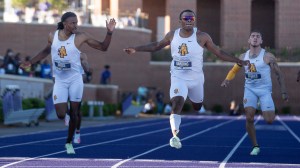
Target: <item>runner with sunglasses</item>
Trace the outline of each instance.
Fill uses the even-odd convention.
[[[170,117],[170,123],[173,136],[170,140],[170,146],[178,149],[182,146],[179,138],[178,137],[179,128],[181,123],[181,118],[180,114],[182,110],[185,101],[187,97],[191,100],[193,107],[198,112],[201,108],[204,96],[204,91],[203,87],[204,83],[203,64],[203,52],[205,48],[215,54],[219,58],[225,61],[235,62],[241,65],[247,65],[249,61],[244,61],[228,54],[216,46],[213,42],[210,36],[206,33],[201,31],[195,27],[195,23],[196,19],[195,14],[192,10],[183,10],[179,16],[179,22],[182,26],[175,31],[171,31],[160,41],[148,44],[134,47],[129,47],[123,50],[127,53],[131,54],[142,51],[151,52],[157,51],[169,45],[171,46],[171,52],[173,59],[171,63],[171,80],[170,95],[172,106],[172,111]]]

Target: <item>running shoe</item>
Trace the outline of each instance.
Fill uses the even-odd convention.
[[[258,155],[260,151],[260,150],[259,146],[254,146],[250,154],[251,155]]]
[[[65,126],[69,126],[70,118],[70,117],[67,113],[65,116],[65,120],[64,118],[65,122]]]
[[[66,143],[65,146],[67,154],[75,154],[74,148],[73,147],[71,143]]]
[[[176,149],[180,149],[182,146],[182,145],[179,138],[176,136],[175,136],[171,138],[170,141],[170,146],[176,148]]]
[[[79,144],[81,141],[80,137],[80,133],[75,133],[74,137],[74,141],[73,139],[74,143]]]

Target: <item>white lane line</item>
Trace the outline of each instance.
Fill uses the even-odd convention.
[[[102,123],[98,125],[87,126],[83,126],[81,127],[82,129],[89,128],[95,128],[104,126],[117,125],[122,125],[130,123],[136,123],[150,121],[164,120],[160,118],[159,119],[155,118],[156,119],[149,119],[134,121],[125,121],[113,123]],[[63,130],[67,130],[68,127],[64,127],[66,128],[61,128],[53,130],[32,132],[30,133],[21,133],[9,135],[4,135],[0,136],[0,138],[7,138],[19,136],[30,135],[45,133],[54,132],[59,132]],[[62,124],[63,126],[63,121]],[[84,123],[84,120],[83,121]]]
[[[226,157],[221,163],[219,166],[219,168],[225,168],[226,164],[228,161],[232,156],[243,141],[247,136],[249,134],[246,132],[234,147]],[[258,116],[257,120],[255,121],[254,125],[256,125],[256,123],[260,120],[261,116]]]
[[[290,127],[286,125],[285,122],[284,123],[278,115],[277,117],[278,121],[288,130],[291,135],[293,135],[293,136],[300,144],[300,138],[289,128]]]
[[[294,116],[292,117],[298,121],[300,121],[300,117],[296,116]]]
[[[129,139],[138,137],[151,134],[168,130],[170,130],[170,128],[164,128],[166,129],[155,130],[157,131],[152,131],[135,135],[125,137],[117,139],[106,141],[98,143],[87,145],[75,148],[73,149],[78,149],[90,147],[100,145],[106,144],[114,142],[116,142]],[[67,152],[64,150],[62,151],[61,151],[44,155],[39,156],[31,158],[29,158],[22,160],[14,162],[1,166],[0,168],[5,168],[9,166],[10,166],[27,161],[28,161],[44,157],[46,157]],[[208,121],[209,120],[203,120],[201,121],[197,121],[182,125],[183,127],[195,124],[197,124]]]
[[[136,126],[131,126],[120,128],[107,130],[94,132],[89,133],[81,134],[81,136],[88,136],[98,134],[110,132],[117,131],[125,130],[130,129],[144,127],[155,125],[160,125],[158,124],[166,123],[164,122],[158,121],[160,122],[157,122],[149,124],[150,123]],[[34,141],[22,143],[9,145],[1,146],[0,145],[0,149],[11,147],[19,146],[24,145],[32,144],[37,143],[53,141],[67,138],[65,137],[57,137],[59,138],[55,138],[44,140]]]
[[[134,156],[130,158],[119,162],[112,166],[111,168],[117,168],[123,164],[131,160],[139,157],[145,155],[162,148],[168,146],[169,146],[169,144],[166,144],[162,145],[152,149],[140,154]],[[235,120],[231,120],[224,122],[208,128],[199,132],[186,137],[181,140],[183,141],[199,135],[212,130],[220,127],[226,124],[233,122]]]

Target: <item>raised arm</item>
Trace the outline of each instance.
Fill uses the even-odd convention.
[[[132,54],[138,51],[139,52],[152,52],[157,51],[169,45],[170,45],[172,39],[174,34],[174,31],[167,33],[165,37],[160,41],[158,42],[154,42],[144,45],[134,47],[130,47],[123,49],[125,53]]]
[[[214,54],[219,58],[222,60],[230,62],[234,62],[239,64],[240,65],[245,65],[249,64],[249,61],[244,61],[239,59],[235,57],[230,55],[224,51],[218,48],[213,42],[211,38],[208,34],[203,32],[199,32],[198,34],[197,32],[197,37],[199,42],[204,46],[202,47],[208,48],[206,49],[210,51]]]
[[[20,66],[23,70],[24,69],[28,68],[33,64],[34,64],[39,61],[47,57],[51,52],[51,47],[53,39],[53,33],[49,33],[47,44],[38,54],[28,61],[24,62],[21,63]]]
[[[87,33],[83,33],[84,39],[83,41],[85,42],[91,47],[95,49],[103,51],[107,51],[108,48],[110,44],[113,32],[115,28],[116,23],[115,19],[111,19],[108,21],[107,19],[106,24],[107,32],[104,40],[101,42],[98,40],[97,40],[89,34]]]
[[[225,79],[221,84],[222,87],[227,87],[229,85],[230,81],[234,79],[236,74],[237,74],[242,67],[242,65],[239,65],[237,62],[228,73]],[[243,60],[244,56],[244,54],[242,54],[241,56],[240,54],[240,59]]]
[[[275,74],[280,87],[280,91],[281,91],[282,98],[284,101],[288,101],[288,94],[287,92],[285,83],[283,74],[280,69],[276,61],[276,59],[274,55],[268,52],[268,54],[267,52],[264,58],[264,61],[268,64],[269,64],[272,70]]]

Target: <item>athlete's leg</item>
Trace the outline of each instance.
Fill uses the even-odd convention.
[[[253,151],[255,147],[259,147],[258,146],[256,135],[256,132],[254,123],[254,119],[257,107],[258,97],[255,89],[250,89],[246,87],[245,86],[244,97],[244,101],[243,99],[245,112],[246,118],[246,129],[249,137],[253,146]]]
[[[252,107],[245,107],[246,123],[246,129],[249,137],[253,146],[258,146],[257,140],[256,137],[256,132],[254,122],[254,118],[256,111],[256,109]]]
[[[69,133],[67,141],[67,143],[70,143],[72,140],[74,136],[76,127],[78,126],[77,124],[79,113],[79,108],[81,103],[83,92],[83,88],[82,75],[79,75],[78,78],[74,78],[74,79],[71,83],[70,87],[69,88],[70,106],[70,118]],[[80,143],[79,141],[78,143]],[[79,126],[80,128],[80,125]]]
[[[179,131],[179,127],[181,123],[181,118],[180,114],[182,110],[184,103],[184,98],[181,96],[175,96],[177,97],[173,97],[171,100],[172,107],[172,111],[170,117],[170,123],[173,136],[176,136]]]
[[[272,124],[275,119],[275,111],[263,111],[262,114],[264,119],[268,124]]]
[[[81,142],[80,135],[81,120],[81,113],[80,109],[81,105],[81,101],[78,108],[77,117],[77,124],[76,122],[77,126],[76,124],[76,129],[74,137],[74,143],[80,144],[79,143]]]
[[[78,108],[77,118],[77,122],[76,131],[80,132],[81,122],[82,117],[80,108],[81,108],[82,101],[81,103],[80,101]]]
[[[170,97],[171,98],[172,110],[170,117],[170,123],[171,129],[173,136],[170,140],[170,146],[178,149],[181,148],[181,143],[179,137],[178,139],[178,134],[180,127],[181,122],[181,118],[180,114],[182,110],[185,100],[187,97],[188,89],[185,81],[181,79],[175,77],[171,77]]]
[[[272,97],[271,92],[267,92],[265,93],[260,97],[260,101],[261,105],[262,113],[264,119],[268,124],[272,124],[275,119],[275,107]]]
[[[188,82],[188,96],[192,103],[192,105],[195,111],[199,112],[202,106],[202,104],[204,96],[204,86],[203,88],[204,82],[204,76],[203,74],[199,74],[199,77],[196,79],[192,81]]]
[[[53,91],[52,97],[53,95],[53,101],[57,116],[60,119],[64,119],[65,116],[68,110],[68,103],[67,105],[68,99],[68,88],[67,84],[59,81],[54,82]]]
[[[77,120],[78,107],[80,103],[81,102],[75,102],[71,101],[70,104],[70,118],[69,127],[67,141],[65,142],[70,143],[71,143],[75,132]]]

